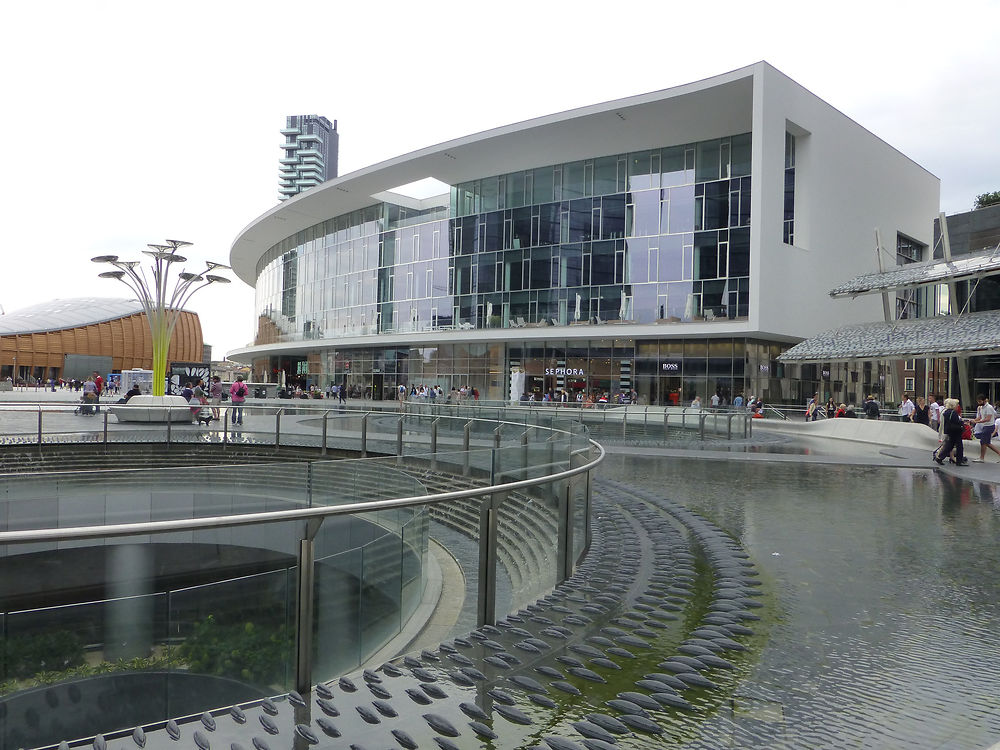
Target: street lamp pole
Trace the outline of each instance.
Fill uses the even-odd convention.
[[[227,265],[208,261],[202,273],[178,272],[175,279],[170,279],[173,264],[186,262],[186,258],[177,254],[177,250],[193,243],[177,240],[165,240],[166,244],[151,244],[142,252],[152,258],[148,271],[140,266],[139,261],[125,261],[114,255],[105,255],[92,258],[93,262],[112,265],[116,270],[101,272],[98,277],[117,279],[130,288],[143,307],[151,331],[153,366],[152,396],[164,397],[168,349],[173,331],[186,304],[195,292],[213,283],[229,283],[231,279],[211,273],[217,269],[229,269]]]

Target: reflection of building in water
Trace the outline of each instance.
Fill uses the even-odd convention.
[[[253,365],[253,381],[286,378],[308,384],[346,383],[388,398],[399,384],[469,385],[488,399],[508,398],[511,372],[522,369],[528,391],[637,392],[645,404],[689,403],[694,396],[753,394],[770,401],[799,401],[816,390],[880,389],[879,368],[821,374],[819,366],[779,363],[779,353],[825,327],[830,319],[866,321],[881,311],[877,298],[846,306],[830,301],[825,289],[870,262],[873,226],[929,246],[932,219],[938,208],[939,180],[764,62],[695,83],[560,113],[456,139],[328,181],[291,198],[254,221],[237,238],[230,254],[236,274],[256,288],[257,337],[253,346],[230,354]]]

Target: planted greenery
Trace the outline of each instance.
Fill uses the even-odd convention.
[[[2,673],[7,679],[22,680],[30,677],[41,671],[58,671],[76,667],[84,663],[84,652],[83,645],[76,634],[67,630],[59,630],[5,638],[2,651],[3,667]]]
[[[259,628],[254,622],[244,621],[229,623],[220,622],[214,615],[210,615],[195,626],[193,632],[176,651],[177,659],[193,672],[234,678],[259,685],[283,684],[294,642],[292,629],[286,624]]]

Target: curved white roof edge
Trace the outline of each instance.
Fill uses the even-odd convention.
[[[320,222],[378,202],[374,195],[430,176],[450,185],[486,176],[604,155],[704,140],[752,130],[753,80],[766,69],[778,72],[763,61],[727,73],[667,89],[573,109],[491,129],[399,156],[322,183],[268,210],[242,230],[231,247],[230,264],[237,276],[253,287],[256,280],[256,261],[272,246],[295,233]],[[566,130],[565,123],[572,121],[572,130]]]
[[[82,297],[80,298],[56,299],[34,305],[14,311],[0,317],[0,336],[16,334],[36,333],[75,328],[130,316],[143,312],[143,308],[137,299],[115,298]]]
[[[510,329],[435,330],[398,333],[345,335],[333,338],[307,339],[241,347],[227,352],[225,357],[248,362],[254,357],[282,354],[299,354],[315,350],[396,347],[434,348],[441,345],[458,344],[505,344],[521,342],[564,340],[569,341],[585,341],[597,338],[606,338],[619,340],[672,338],[680,335],[704,338],[758,338],[795,343],[802,339],[778,333],[749,330],[747,320],[668,324],[621,324],[610,322],[603,325],[563,326],[546,326]]]

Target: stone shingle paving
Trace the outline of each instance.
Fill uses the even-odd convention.
[[[694,696],[726,691],[733,681],[724,679],[752,630],[761,591],[754,566],[737,542],[707,521],[677,503],[619,484],[597,479],[593,507],[594,533],[589,552],[573,576],[542,599],[492,626],[485,626],[426,650],[316,686],[310,695],[290,694],[142,729],[111,738],[99,737],[76,744],[104,748],[168,748],[260,750],[294,747],[370,749],[463,748],[483,746],[556,750],[606,750],[627,737],[630,747],[663,747],[663,735],[676,713],[696,722],[704,702]],[[615,690],[599,710],[575,707],[574,702]],[[707,588],[709,604],[694,590]]]

